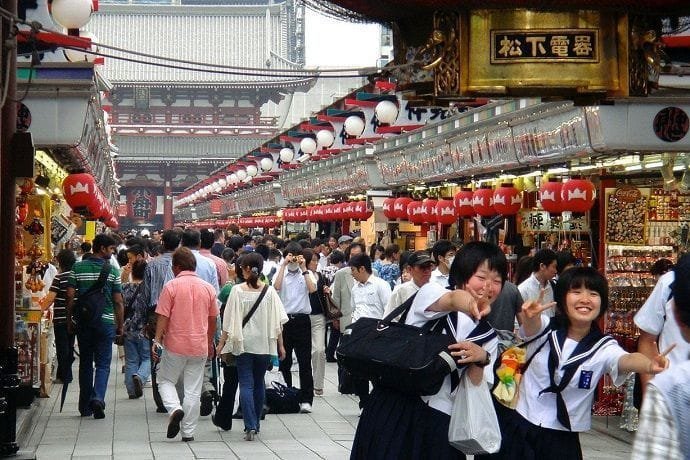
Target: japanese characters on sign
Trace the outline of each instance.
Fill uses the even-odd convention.
[[[597,29],[532,29],[528,30],[491,30],[491,64],[499,64],[552,61],[557,62],[599,62],[598,45],[599,33]]]
[[[558,218],[552,218],[548,212],[544,211],[522,211],[520,214],[520,228],[522,233],[527,232],[556,232],[560,231],[579,232],[587,232],[590,230],[589,223],[586,217],[582,217],[574,219]]]

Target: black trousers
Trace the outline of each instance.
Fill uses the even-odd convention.
[[[341,333],[338,329],[334,327],[332,322],[327,322],[327,335],[326,358],[331,361],[335,360],[335,353],[340,337]]]
[[[311,323],[309,315],[288,315],[289,321],[284,324],[283,333],[283,340],[286,356],[284,360],[280,362],[279,368],[288,386],[292,386],[292,377],[291,370],[293,349],[297,358],[299,369],[300,391],[300,403],[306,402],[312,404],[314,395],[314,387],[311,360]]]

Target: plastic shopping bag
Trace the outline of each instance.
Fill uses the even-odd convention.
[[[479,454],[496,453],[500,449],[501,437],[499,425],[488,386],[484,380],[477,386],[473,385],[466,373],[464,373],[457,389],[453,406],[449,427],[449,441],[452,446],[464,453],[475,455]]]

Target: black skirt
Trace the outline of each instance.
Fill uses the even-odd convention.
[[[465,459],[465,455],[451,446],[448,442],[449,415],[430,407],[418,396],[404,395],[388,389],[375,388],[363,410],[357,429],[350,458],[360,460],[419,459],[450,460]]]
[[[498,454],[475,456],[475,460],[582,460],[582,452],[578,433],[541,427],[533,424],[520,415],[517,411],[509,409],[494,401],[502,438],[501,448]]]

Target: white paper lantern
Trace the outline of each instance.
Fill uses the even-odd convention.
[[[228,176],[230,179],[230,183],[233,184],[233,185],[238,183],[239,182],[239,178],[236,173],[233,173]]]
[[[247,171],[243,169],[241,169],[236,172],[237,177],[239,181],[243,181],[246,179],[247,175]]]
[[[300,145],[300,150],[304,153],[310,155],[316,152],[317,148],[317,145],[315,140],[309,137],[306,137],[301,140]]]
[[[227,185],[228,184],[226,179],[224,178],[222,178],[218,180],[218,184],[222,187],[220,188],[225,188]]]
[[[97,56],[98,55],[93,54],[80,50],[64,49],[64,54],[66,58],[69,62],[94,62]],[[90,32],[86,31],[79,31],[79,37],[83,38],[87,38],[91,40],[92,44],[89,48],[91,51],[98,52],[99,48],[93,44],[99,42],[96,36]]]
[[[380,123],[393,124],[397,120],[398,114],[398,109],[397,105],[393,102],[388,100],[383,100],[376,105],[375,112],[376,116]]]
[[[53,0],[51,7],[51,14],[55,22],[68,29],[79,29],[88,23],[93,12],[93,0]]]
[[[352,115],[345,119],[344,126],[345,131],[348,135],[357,137],[363,133],[365,127],[363,119],[358,116]]]
[[[323,130],[319,130],[316,134],[316,140],[318,148],[327,148],[333,145],[335,139],[332,131],[325,129]]]
[[[291,149],[286,147],[281,149],[279,153],[279,157],[282,162],[284,162],[288,163],[292,161],[294,157],[294,151]]]
[[[265,157],[260,160],[260,166],[263,171],[270,171],[273,167],[273,161],[271,158]]]
[[[217,182],[213,184],[213,188],[212,191],[217,193],[218,192],[222,189],[222,187],[219,182]]]
[[[231,185],[233,183],[232,179],[232,175],[228,174],[225,178],[226,182],[226,185]]]
[[[257,166],[253,165],[250,165],[246,167],[246,169],[247,175],[250,177],[254,177],[258,174],[258,170]]]

